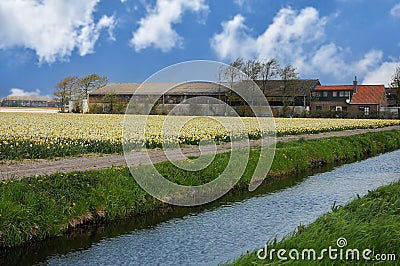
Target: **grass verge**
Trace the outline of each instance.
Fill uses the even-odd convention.
[[[60,235],[79,226],[90,223],[99,223],[125,217],[139,216],[149,212],[163,213],[173,207],[155,199],[145,192],[134,180],[126,167],[110,169],[43,176],[38,176],[17,181],[12,180],[0,183],[0,247],[10,247],[52,236]],[[385,131],[383,132],[362,134],[348,137],[340,137],[312,140],[301,140],[284,143],[278,143],[274,160],[270,171],[266,179],[265,183],[297,173],[321,167],[326,164],[342,163],[359,159],[400,148],[400,131]],[[199,172],[184,171],[167,162],[157,164],[156,168],[166,177],[176,183],[187,185],[197,185],[209,182],[214,179],[223,171],[229,160],[231,153],[217,154],[213,162],[205,169]],[[247,188],[259,158],[259,149],[253,149],[250,153],[250,157],[245,172],[234,189],[243,190]]]
[[[269,242],[260,252],[256,251],[250,254],[245,255],[234,261],[233,265],[352,265],[399,265],[400,257],[400,247],[399,243],[400,237],[400,218],[400,181],[373,191],[361,198],[355,200],[342,207],[333,207],[331,212],[322,216],[307,227],[299,226],[296,231],[286,237],[278,243]],[[286,260],[279,260],[277,254],[279,249],[286,250],[285,254],[279,256],[288,258]],[[265,258],[265,249],[267,254]],[[331,254],[329,251],[331,246]]]

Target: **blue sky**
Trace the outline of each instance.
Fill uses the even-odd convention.
[[[359,81],[366,84],[387,84],[394,72],[395,66],[400,64],[400,0],[344,0],[316,1],[296,0],[288,1],[266,0],[157,0],[148,1],[134,0],[2,0],[0,4],[0,96],[37,94],[42,95],[52,95],[55,85],[66,76],[73,75],[82,77],[94,73],[107,76],[110,82],[139,82],[165,67],[188,60],[205,59],[228,63],[238,57],[261,59],[277,58],[281,65],[291,63],[296,66],[302,78],[319,78],[322,84],[351,84],[356,74]]]

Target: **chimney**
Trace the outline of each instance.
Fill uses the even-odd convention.
[[[354,93],[357,93],[358,87],[357,77],[355,75],[355,78],[353,82],[354,89]]]

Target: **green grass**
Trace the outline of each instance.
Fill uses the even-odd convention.
[[[331,212],[322,216],[313,223],[305,227],[300,225],[296,231],[277,243],[270,242],[267,246],[268,255],[272,249],[278,250],[283,249],[287,251],[285,255],[288,259],[290,258],[288,253],[292,248],[297,250],[302,254],[303,249],[312,249],[316,251],[316,258],[321,257],[321,251],[330,247],[339,250],[335,253],[331,253],[339,255],[337,260],[330,260],[328,253],[324,254],[323,259],[319,260],[308,259],[307,255],[304,260],[290,260],[284,261],[277,258],[276,251],[273,255],[273,261],[268,258],[264,259],[259,259],[256,252],[243,256],[234,261],[233,265],[352,265],[400,265],[400,192],[400,181],[390,185],[379,188],[371,192],[364,197],[357,199],[342,207],[333,207]],[[340,249],[337,245],[337,240],[343,237],[347,240],[347,246],[342,248],[343,252],[342,261],[340,261]],[[396,261],[392,259],[389,261],[372,261],[377,254],[384,254],[387,260],[394,253]],[[358,260],[350,255],[346,258],[346,253],[348,249],[357,249],[360,253]],[[366,253],[367,257],[371,258],[371,261],[365,260],[362,254],[365,249],[369,249],[373,252],[370,254]],[[264,257],[264,251],[259,255]]]
[[[126,167],[111,169],[33,177],[17,181],[9,181],[0,183],[0,247],[8,247],[22,244],[32,240],[43,239],[50,236],[60,235],[73,228],[88,223],[97,223],[127,217],[138,216],[150,212],[161,214],[172,207],[155,199],[145,192],[135,181]],[[313,140],[302,140],[277,144],[276,154],[270,171],[264,184],[301,172],[320,167],[326,164],[341,163],[352,161],[383,152],[395,150],[400,148],[400,131],[386,131],[377,133],[369,133],[360,135]],[[205,169],[199,172],[184,171],[167,162],[155,164],[162,175],[174,182],[184,185],[199,185],[209,182],[217,177],[224,169],[230,159],[230,153],[217,154],[213,162]],[[259,149],[253,149],[250,153],[249,162],[243,175],[232,193],[247,190],[259,157]]]
[[[49,139],[49,140],[41,142],[25,140],[15,140],[11,141],[9,138],[3,139],[0,135],[0,160],[11,160],[34,159],[42,159],[59,157],[74,156],[76,157],[85,154],[95,153],[100,154],[104,154],[123,153],[123,145],[114,143],[111,141],[103,141],[80,139],[76,139],[60,138],[56,140]]]

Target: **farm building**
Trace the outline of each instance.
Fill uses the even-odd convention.
[[[287,108],[292,109],[291,113],[292,112],[299,114],[305,111],[309,111],[310,109],[312,98],[312,94],[317,86],[321,85],[319,79],[301,79],[297,80],[272,80],[264,81],[260,80],[256,81],[261,90],[262,90],[275,114],[279,114],[286,111],[283,109]]]
[[[110,104],[121,103],[127,104],[131,99],[134,94],[138,99],[148,97],[149,95],[158,94],[161,89],[166,92],[158,99],[158,112],[168,112],[175,106],[184,102],[191,98],[202,96],[210,97],[226,103],[231,106],[241,115],[249,115],[249,111],[246,107],[246,103],[239,97],[229,89],[229,83],[224,83],[218,84],[210,82],[167,83],[159,82],[145,83],[146,88],[142,88],[138,91],[142,83],[111,83],[103,87],[89,93],[89,108],[93,110],[99,108],[103,110],[109,108]],[[300,114],[302,112],[310,109],[312,91],[320,84],[318,80],[294,80],[290,81],[276,80],[268,81],[255,81],[266,97],[270,104],[271,108],[275,115],[281,112],[284,107],[289,107]],[[252,104],[256,103],[258,99],[252,99]]]
[[[369,116],[372,114],[376,114],[384,107],[388,106],[388,102],[386,96],[385,85],[358,85],[356,78],[352,85],[319,86],[316,87],[314,94],[315,101],[312,101],[311,108],[312,111],[328,111],[345,112],[352,115],[360,114],[359,115]]]
[[[394,88],[386,88],[386,94],[388,102],[388,106],[391,107],[400,107],[400,98],[398,94],[398,89]]]
[[[56,107],[56,101],[53,99],[49,97],[39,96],[7,96],[0,101],[0,105],[6,107]]]

